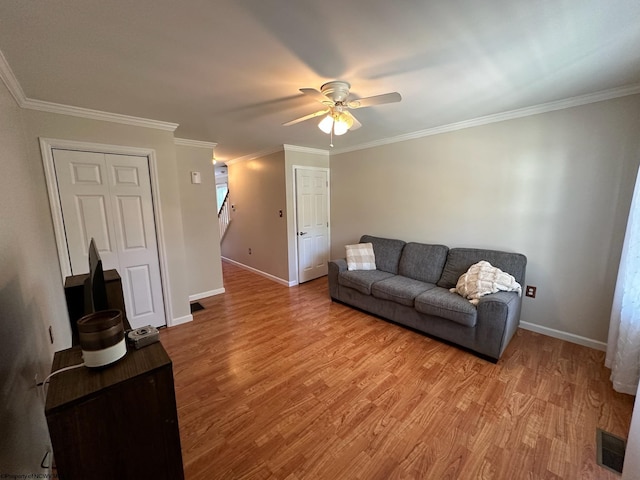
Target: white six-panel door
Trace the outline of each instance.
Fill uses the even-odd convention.
[[[123,290],[128,319],[133,328],[147,325],[162,326],[166,324],[163,300],[148,162],[146,157],[53,149],[53,156],[63,216],[72,275],[86,273],[88,269],[88,247],[91,237],[95,239],[105,269],[117,269],[122,279]]]
[[[328,174],[327,170],[296,168],[296,195],[298,255],[298,282],[302,283],[326,275],[328,271],[329,247],[328,204]]]

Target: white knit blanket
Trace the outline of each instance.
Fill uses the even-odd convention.
[[[457,284],[455,288],[450,289],[451,292],[456,292],[465,298],[469,299],[472,304],[477,305],[481,296],[502,291],[516,291],[520,296],[522,291],[521,286],[513,276],[493,266],[488,262],[483,260],[471,266],[468,271],[459,277]]]

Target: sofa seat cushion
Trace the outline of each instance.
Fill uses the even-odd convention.
[[[389,272],[385,272],[378,270],[359,270],[357,271],[344,271],[339,274],[338,279],[338,283],[343,286],[355,289],[364,294],[369,295],[371,294],[372,285],[377,282],[395,276]]]
[[[422,293],[415,298],[415,308],[418,312],[447,319],[468,327],[475,327],[477,319],[477,308],[467,300],[456,293],[452,293],[447,289],[439,287],[435,287]]]
[[[373,296],[381,299],[390,300],[403,305],[413,307],[415,298],[422,293],[428,290],[436,287],[435,284],[423,282],[399,275],[376,282],[372,285],[371,292]]]

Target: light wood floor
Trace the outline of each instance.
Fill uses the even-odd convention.
[[[193,322],[162,331],[161,339],[173,361],[184,465],[187,479],[456,479],[615,479],[620,478],[596,464],[596,426],[626,439],[634,398],[613,391],[608,380],[609,372],[603,365],[604,353],[520,329],[499,363],[494,365],[461,350],[329,300],[326,277],[290,289],[224,262],[225,294],[201,300],[206,309],[195,313]]]

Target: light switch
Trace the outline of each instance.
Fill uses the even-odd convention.
[[[201,176],[200,172],[194,171],[192,171],[191,174],[191,183],[194,184],[200,184],[201,182]]]

